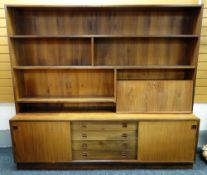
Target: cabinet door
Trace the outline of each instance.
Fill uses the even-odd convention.
[[[149,122],[139,122],[138,139],[138,161],[143,162],[193,162],[194,158],[195,149],[198,126],[198,121],[160,121],[154,122],[156,121]]]
[[[66,162],[71,160],[70,128],[70,122],[12,122],[11,125],[12,134],[15,157],[16,162]]]
[[[144,80],[125,80],[117,82],[117,112],[122,113],[164,113],[162,112],[169,113],[174,113],[178,112],[187,113],[191,112],[192,108],[192,99],[193,85],[193,81],[189,80]]]

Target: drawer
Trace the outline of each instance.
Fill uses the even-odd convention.
[[[95,151],[91,150],[89,151],[74,151],[72,152],[73,158],[73,160],[136,160],[136,152],[132,151]]]
[[[72,140],[127,140],[136,139],[137,133],[136,131],[103,131],[88,131],[74,130],[76,131],[72,131]]]
[[[137,128],[137,122],[131,122],[127,121],[117,122],[110,121],[102,122],[86,122],[82,121],[80,122],[72,122],[71,126],[72,130],[82,130],[86,131],[92,130],[90,131],[96,130],[100,130],[104,131],[111,130],[136,130]]]
[[[136,145],[136,140],[123,141],[117,140],[112,140],[114,141],[108,140],[101,140],[95,141],[91,140],[87,141],[81,141],[75,140],[73,141],[72,142],[72,150],[77,150],[81,151],[88,150],[105,151],[121,151],[125,150],[129,151],[130,150],[134,152],[137,146]]]

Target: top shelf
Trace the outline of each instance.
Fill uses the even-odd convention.
[[[9,38],[13,39],[18,38],[16,39],[21,38],[19,39],[24,38],[199,38],[199,35],[10,35]]]

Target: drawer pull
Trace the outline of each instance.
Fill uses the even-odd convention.
[[[87,128],[87,125],[83,123],[82,126],[82,128]]]
[[[122,143],[123,148],[126,148],[124,149],[128,148],[128,144],[126,143]]]
[[[127,133],[123,133],[122,136],[122,138],[127,138],[128,136],[128,134]]]
[[[121,157],[126,157],[127,155],[127,153],[125,152],[121,152]]]
[[[83,143],[82,146],[82,148],[87,148],[89,146],[85,143]]]
[[[82,157],[86,158],[88,156],[87,152],[82,152]]]
[[[87,134],[85,133],[83,133],[82,136],[82,138],[87,138]]]
[[[122,123],[122,127],[125,128],[127,128],[127,123]]]

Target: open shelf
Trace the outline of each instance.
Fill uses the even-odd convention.
[[[117,70],[117,80],[192,80],[195,70],[193,69],[146,69],[148,70],[144,69],[119,69],[121,70]]]
[[[41,99],[46,100],[46,99],[50,100],[55,99],[54,101],[59,99],[65,101],[69,102],[70,99],[78,101],[78,99],[84,101],[96,99],[105,100],[109,99],[110,102],[114,97],[114,70],[104,69],[106,70],[94,69],[83,69],[79,70],[75,69],[67,70],[58,69],[56,70],[18,70],[14,73],[16,73],[16,79],[18,86],[18,95],[17,99],[27,99],[41,101]]]
[[[65,38],[52,38],[48,39],[44,38],[30,38],[25,39],[22,39],[12,40],[12,43],[14,47],[14,53],[16,57],[16,65],[24,65],[28,66],[43,65],[41,66],[48,65],[91,65],[92,63],[91,56],[92,58],[91,47],[91,39],[87,38],[69,38],[71,39]]]
[[[198,13],[202,6],[184,6],[186,7],[178,6],[170,6],[166,7],[160,6],[118,6],[86,7],[77,7],[73,8],[67,7],[63,8],[47,7],[38,7],[22,8],[8,7],[8,17],[11,19],[12,27],[9,31],[9,35],[85,35],[89,35],[93,34],[100,35],[168,35],[191,34],[198,34],[199,31],[196,25],[199,17]]]
[[[94,40],[94,65],[99,66],[118,66],[116,65],[123,66],[155,66],[153,65],[160,66],[166,66],[164,65],[173,66],[178,66],[182,65],[187,66],[195,64],[194,63],[192,51],[193,53],[196,48],[197,42],[198,42],[197,38],[167,38],[169,39],[163,38],[98,38]]]
[[[99,97],[95,98],[53,98],[47,97],[49,98],[45,98],[41,97],[43,98],[21,98],[17,99],[17,102],[20,103],[104,103],[113,102],[111,103],[115,102],[115,99],[111,97],[106,98],[108,97],[103,98],[105,97],[97,98]]]

